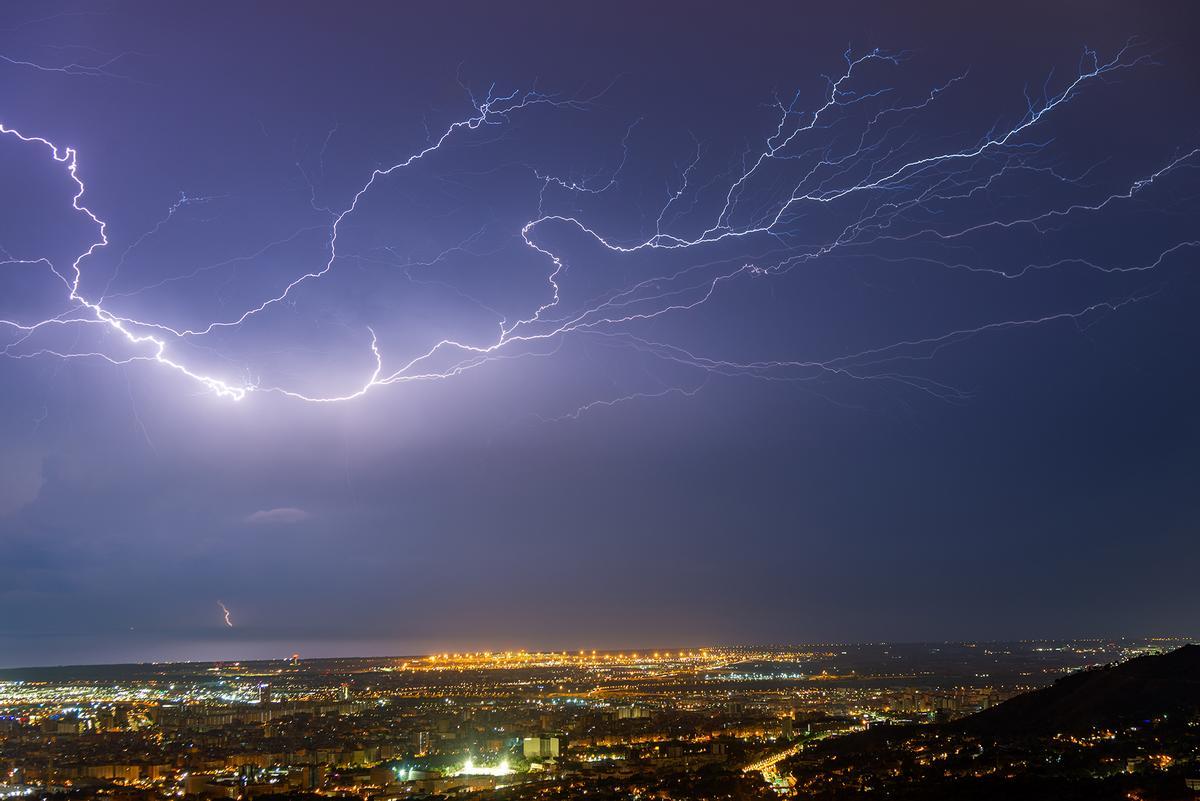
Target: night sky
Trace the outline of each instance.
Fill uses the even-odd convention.
[[[428,652],[432,650],[1177,634],[1195,632],[1200,536],[1200,271],[1200,16],[1189,3],[700,4],[666,3],[6,3],[0,15],[0,398],[0,665]]]

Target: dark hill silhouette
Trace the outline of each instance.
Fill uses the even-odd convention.
[[[1138,657],[1120,664],[1083,671],[1059,679],[1051,686],[1021,695],[953,724],[952,728],[981,734],[1000,735],[1042,735],[1126,724],[1164,715],[1186,715],[1200,713],[1200,645],[1186,645],[1169,653]]]

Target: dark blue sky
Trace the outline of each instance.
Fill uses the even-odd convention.
[[[609,647],[815,640],[986,638],[1191,632],[1200,607],[1191,588],[1200,548],[1197,304],[1200,300],[1200,92],[1190,4],[971,4],[585,4],[213,3],[7,4],[0,25],[0,401],[0,664],[417,652],[458,648]],[[67,147],[75,148],[83,206],[105,223],[108,243],[71,266],[100,236],[97,224],[74,208]]]

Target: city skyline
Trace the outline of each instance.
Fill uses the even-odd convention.
[[[1194,670],[1200,646],[1162,639],[989,644],[738,647],[636,654],[566,653],[452,654],[415,658],[305,660],[297,656],[268,662],[157,664],[0,671],[0,792],[9,797],[122,796],[307,799],[352,794],[391,798],[570,798],[591,793],[635,801],[653,787],[655,797],[690,801],[721,798],[847,798],[888,786],[935,798],[1021,789],[1025,797],[1062,799],[1064,790],[1107,801],[1155,790],[1177,793],[1195,789]]]
[[[621,648],[525,648],[471,649],[384,654],[360,654],[340,652],[335,655],[311,656],[295,653],[263,657],[216,659],[150,659],[130,662],[35,664],[0,667],[0,680],[57,680],[64,677],[59,671],[128,669],[167,667],[251,668],[257,666],[273,672],[281,666],[340,666],[343,662],[393,663],[410,670],[485,669],[517,670],[530,667],[622,664],[653,665],[657,663],[672,664],[682,660],[704,661],[716,654],[751,652],[790,652],[799,649],[862,649],[894,647],[904,649],[948,647],[1000,647],[1043,648],[1046,652],[1091,646],[1098,652],[1122,648],[1135,654],[1195,643],[1195,636],[1160,635],[1148,636],[1050,638],[986,641],[797,642],[793,643],[729,643],[700,646],[677,645],[669,647],[636,646]]]

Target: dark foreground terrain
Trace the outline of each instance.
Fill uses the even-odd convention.
[[[1166,654],[1139,657],[1124,663],[1068,675],[1046,688],[1017,696],[997,706],[951,724],[916,727],[885,727],[823,743],[792,758],[783,767],[795,777],[800,797],[819,799],[880,798],[926,801],[946,799],[1022,799],[1026,801],[1087,801],[1200,798],[1189,779],[1200,777],[1200,646],[1188,645]]]

